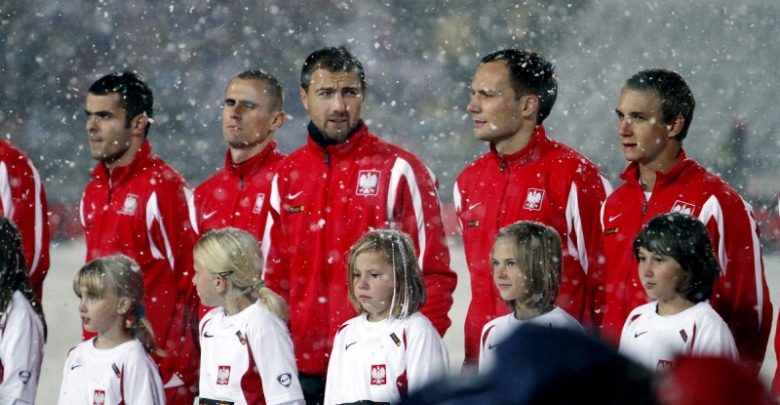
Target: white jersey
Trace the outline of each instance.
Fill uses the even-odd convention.
[[[200,321],[200,337],[201,355],[199,397],[231,404],[270,404],[305,403],[299,381],[290,334],[284,322],[270,312],[259,300],[235,315],[227,316],[222,307],[213,308]]]
[[[577,320],[560,307],[554,307],[552,310],[533,318],[526,320],[518,320],[512,313],[493,319],[484,326],[481,334],[479,360],[479,372],[484,372],[490,369],[496,360],[495,355],[495,348],[502,342],[517,328],[525,324],[532,324],[554,328],[561,328],[577,330],[585,332],[583,328]]]
[[[99,405],[134,404],[165,404],[165,397],[157,366],[145,350],[140,341],[133,339],[109,349],[99,349],[94,346],[96,337],[79,344],[70,351],[65,363],[58,405],[88,404]]]
[[[662,372],[669,368],[678,355],[706,355],[721,356],[737,360],[738,354],[733,337],[727,325],[706,300],[677,314],[665,316],[661,316],[656,313],[657,300],[635,308],[630,314],[625,323],[621,335],[619,351],[623,354],[656,372]]]
[[[440,336],[427,318],[418,311],[405,319],[388,319],[377,322],[369,322],[366,314],[362,314],[342,324],[336,333],[327,372],[325,396],[325,404],[351,403],[361,401],[386,402],[398,402],[401,396],[414,391],[429,382],[446,375],[449,369],[449,354]]]
[[[15,291],[10,302],[0,318],[0,404],[30,404],[34,403],[40,372],[44,340],[43,325],[38,315],[21,292]]]

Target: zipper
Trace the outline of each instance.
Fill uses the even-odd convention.
[[[506,165],[506,159],[502,156],[499,170],[503,173],[505,169]]]

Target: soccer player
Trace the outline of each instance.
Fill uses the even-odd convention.
[[[589,312],[588,283],[600,268],[600,244],[599,209],[610,187],[595,165],[573,149],[549,138],[543,123],[550,114],[557,96],[557,83],[553,65],[542,56],[530,50],[506,49],[485,56],[475,72],[471,84],[472,95],[467,108],[474,126],[474,137],[489,144],[489,151],[465,167],[458,177],[454,191],[454,201],[461,228],[464,248],[471,279],[472,296],[465,322],[465,366],[473,366],[478,360],[481,330],[488,321],[509,312],[491,278],[490,253],[494,238],[500,228],[521,220],[537,221],[556,229],[563,243],[563,264],[560,289],[556,304],[587,325],[599,322],[599,314]]]
[[[4,139],[0,139],[0,216],[9,218],[19,231],[21,235],[25,262],[30,278],[30,284],[37,297],[41,299],[44,280],[49,268],[49,227],[47,213],[47,202],[44,188],[38,172],[32,162],[24,153]]]
[[[261,241],[268,212],[270,185],[277,166],[284,156],[276,147],[273,134],[285,123],[285,114],[283,110],[283,92],[280,84],[271,74],[258,70],[248,70],[238,74],[229,81],[225,93],[222,113],[223,137],[228,146],[224,167],[197,187],[194,192],[193,226],[197,233],[203,234],[210,229],[218,229],[230,226],[245,230]]]
[[[302,386],[308,403],[322,403],[329,354],[336,328],[354,314],[347,300],[346,260],[349,249],[370,228],[394,228],[408,233],[414,242],[428,295],[428,301],[422,310],[442,335],[451,323],[447,314],[452,304],[452,296],[457,276],[449,267],[449,253],[442,224],[436,179],[417,156],[372,134],[361,119],[361,111],[366,91],[365,76],[362,63],[344,47],[321,49],[307,56],[302,69],[300,94],[302,102],[310,117],[307,142],[282,162],[272,184],[268,239],[263,239],[263,249],[270,248],[265,276],[269,287],[280,294],[290,305],[290,324]]]
[[[197,324],[197,301],[191,281],[193,235],[190,224],[185,193],[190,192],[181,176],[152,152],[147,136],[153,114],[153,95],[151,89],[133,72],[120,72],[106,75],[92,84],[86,98],[86,126],[91,157],[98,161],[81,199],[80,214],[86,237],[87,261],[119,253],[125,254],[137,262],[143,275],[147,316],[156,332],[157,346],[168,354],[164,357],[155,355],[166,390],[167,403],[192,403],[198,355],[194,342]]]
[[[602,331],[605,338],[617,345],[623,325],[632,309],[649,301],[640,282],[631,244],[643,225],[661,213],[680,212],[695,216],[707,226],[722,273],[715,283],[710,301],[712,306],[729,326],[739,351],[739,357],[758,372],[763,359],[772,322],[772,307],[765,278],[757,227],[750,207],[732,187],[687,156],[681,144],[687,135],[693,116],[695,101],[691,88],[678,73],[664,69],[650,69],[637,72],[625,82],[616,106],[619,140],[624,156],[630,163],[621,176],[624,182],[607,198],[602,211],[603,238],[607,273],[596,305],[605,311]]]

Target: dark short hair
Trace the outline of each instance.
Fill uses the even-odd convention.
[[[366,89],[365,77],[365,73],[362,65],[358,58],[353,54],[344,46],[338,47],[329,47],[318,50],[309,55],[304,62],[301,74],[301,87],[307,92],[311,82],[311,77],[314,71],[321,68],[331,72],[341,72],[354,71],[358,74],[361,84],[362,89]]]
[[[643,248],[648,251],[673,258],[681,267],[685,273],[686,277],[677,287],[677,291],[690,301],[695,303],[707,300],[711,295],[713,286],[720,272],[719,266],[713,252],[710,236],[704,224],[696,218],[686,214],[675,212],[658,215],[646,224],[633,242],[633,255],[638,259],[639,249]]]
[[[278,80],[274,76],[269,73],[259,69],[249,69],[241,72],[234,77],[243,80],[258,80],[264,82],[266,93],[272,101],[271,106],[271,111],[282,111],[284,100],[282,87]]]
[[[656,95],[660,101],[663,118],[665,123],[671,123],[679,114],[685,119],[682,131],[677,135],[676,139],[681,142],[685,139],[692,120],[695,106],[695,99],[692,90],[682,76],[676,72],[667,69],[655,68],[640,71],[625,81],[624,88],[639,91],[647,91]]]
[[[126,126],[129,127],[132,119],[141,114],[146,114],[149,118],[153,118],[153,95],[151,90],[141,77],[133,72],[126,71],[122,72],[116,72],[105,75],[92,84],[89,89],[89,93],[97,95],[107,95],[116,92],[119,96],[119,104],[125,110],[126,116]],[[146,128],[147,135],[151,124],[151,119]]]
[[[481,63],[501,61],[505,62],[509,69],[512,86],[518,98],[524,95],[531,94],[536,95],[541,100],[538,115],[538,123],[542,123],[549,115],[556,101],[558,86],[553,64],[539,54],[530,50],[506,49],[494,52],[482,58]]]

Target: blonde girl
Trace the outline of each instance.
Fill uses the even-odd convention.
[[[194,248],[195,275],[193,280],[203,305],[215,307],[200,320],[201,365],[200,370],[200,400],[202,404],[220,404],[226,401],[237,404],[304,404],[296,367],[292,342],[286,325],[287,307],[282,298],[265,286],[262,280],[262,256],[258,242],[250,233],[234,228],[207,231]]]
[[[25,265],[20,234],[13,224],[6,217],[0,217],[0,404],[33,404],[35,399],[46,335],[46,325],[40,302],[31,289]]]
[[[418,311],[427,298],[413,245],[408,235],[396,230],[375,230],[367,233],[353,245],[349,254],[347,274],[348,284],[348,298],[359,315],[340,326],[336,334],[327,372],[325,396],[325,404],[350,403],[363,401],[384,402],[397,402],[400,398],[433,380],[446,375],[449,368],[449,356],[441,338],[429,320]]]
[[[554,304],[559,292],[562,263],[562,250],[560,237],[553,228],[534,221],[521,221],[502,228],[496,236],[491,253],[491,272],[496,287],[501,297],[512,313],[494,319],[485,325],[482,331],[479,364],[479,372],[484,372],[492,366],[495,360],[495,348],[516,328],[526,323],[531,323],[553,327],[583,330],[576,319]]]
[[[150,325],[144,314],[143,295],[143,282],[139,267],[132,259],[123,255],[115,255],[96,259],[88,263],[79,270],[73,281],[73,291],[80,300],[78,307],[84,329],[97,335],[71,349],[65,363],[59,401],[60,405],[85,404],[165,404],[164,393],[158,369],[149,354],[156,351],[154,335]]]

